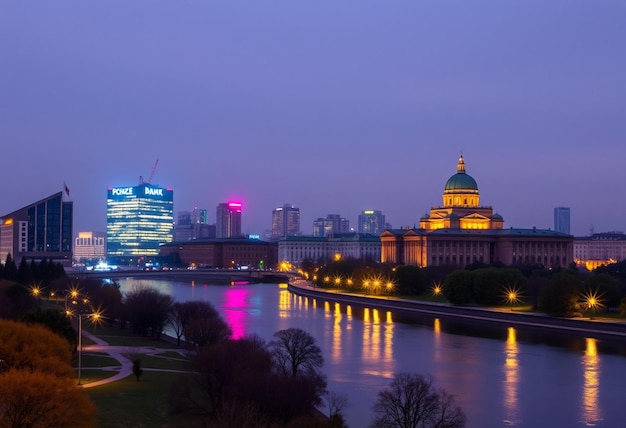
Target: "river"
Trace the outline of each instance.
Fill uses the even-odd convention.
[[[388,385],[395,372],[414,372],[433,377],[435,385],[450,392],[467,415],[469,428],[512,427],[535,428],[539,427],[562,428],[593,426],[615,428],[623,426],[624,395],[626,378],[626,341],[596,339],[561,333],[547,333],[506,326],[476,326],[463,322],[425,317],[400,317],[390,312],[366,308],[358,308],[295,295],[288,291],[285,284],[219,284],[204,282],[120,278],[122,292],[138,286],[150,286],[170,295],[178,301],[198,300],[209,301],[219,309],[237,337],[255,333],[268,341],[277,330],[293,327],[303,328],[317,339],[325,358],[324,371],[328,378],[329,389],[348,396],[349,406],[344,412],[350,428],[367,427],[372,418],[371,407],[378,391]]]

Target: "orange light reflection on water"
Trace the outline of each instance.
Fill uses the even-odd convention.
[[[519,411],[518,392],[520,376],[519,371],[519,362],[518,357],[519,351],[516,336],[516,330],[512,327],[508,327],[507,332],[507,339],[505,345],[505,357],[504,372],[505,376],[504,385],[504,401],[505,419],[504,421],[506,425],[517,425],[519,422]]]
[[[587,426],[596,426],[597,422],[602,420],[602,414],[599,404],[600,380],[599,382],[600,366],[600,358],[597,349],[597,340],[592,338],[586,338],[586,349],[581,361],[583,368],[583,376],[584,380],[582,398],[582,415],[581,413],[582,422]]]

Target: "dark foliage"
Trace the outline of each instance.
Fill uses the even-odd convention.
[[[123,304],[121,316],[130,323],[133,332],[141,335],[159,339],[166,325],[169,321],[174,302],[171,296],[150,288],[139,288],[126,294],[123,300]]]

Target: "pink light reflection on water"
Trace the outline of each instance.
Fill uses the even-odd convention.
[[[247,301],[249,297],[249,290],[245,288],[234,288],[230,287],[225,293],[225,299],[223,307],[223,311],[225,316],[225,320],[231,327],[233,334],[233,339],[238,339],[247,335],[246,328],[246,319],[248,316],[248,306]]]

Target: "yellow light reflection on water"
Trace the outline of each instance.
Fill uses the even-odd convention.
[[[279,292],[279,318],[287,318],[289,315],[289,311],[291,307],[291,301],[292,295],[289,291],[285,289],[281,289]]]
[[[597,349],[597,340],[592,338],[586,338],[586,347],[584,355],[582,359],[583,373],[584,381],[582,399],[582,422],[587,426],[595,426],[597,422],[602,420],[601,410],[599,406],[599,398],[600,384],[599,380],[600,368],[600,358]]]
[[[341,308],[339,303],[335,303],[334,308],[334,317],[333,332],[332,355],[332,359],[337,360],[341,358],[342,348],[342,328],[341,323],[342,319]]]
[[[439,318],[435,318],[434,321],[433,329],[435,334],[438,335],[442,334],[441,333],[441,323]]]
[[[512,327],[508,327],[507,332],[507,339],[505,345],[505,357],[504,372],[505,376],[504,387],[504,397],[505,419],[504,421],[506,425],[517,425],[519,421],[518,392],[520,376],[519,371],[519,362],[518,357],[519,351],[516,336],[516,330]]]

